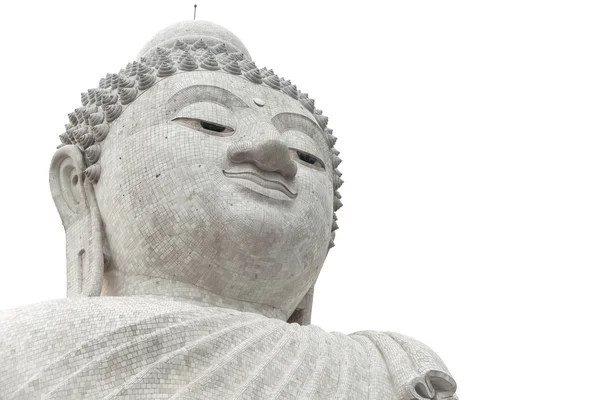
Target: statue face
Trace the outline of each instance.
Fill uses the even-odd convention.
[[[205,290],[224,298],[271,306],[289,314],[316,279],[327,254],[332,218],[332,168],[327,144],[313,116],[297,101],[278,91],[254,84],[238,76],[210,71],[197,71],[177,74],[157,83],[127,107],[113,126],[103,145],[101,160],[102,176],[95,189],[111,258],[111,267],[106,276],[140,277],[132,287],[119,287],[119,279],[108,280],[112,290],[146,294],[148,285],[162,285],[166,282],[175,282],[182,294],[192,296]]]

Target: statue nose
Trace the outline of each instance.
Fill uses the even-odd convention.
[[[297,166],[290,156],[288,147],[281,140],[271,139],[257,142],[240,141],[233,144],[228,148],[227,155],[230,161],[234,163],[251,163],[260,169],[267,172],[277,172],[289,179],[293,179],[297,172]]]

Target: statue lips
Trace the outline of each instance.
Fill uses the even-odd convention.
[[[284,178],[279,174],[270,172],[269,177],[266,177],[256,171],[248,170],[239,171],[227,170],[229,171],[223,170],[225,176],[234,180],[239,184],[262,195],[278,200],[293,200],[297,197],[297,193],[293,191],[283,182]]]

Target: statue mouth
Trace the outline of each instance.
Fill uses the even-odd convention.
[[[265,196],[278,200],[293,200],[297,197],[297,193],[294,192],[283,183],[278,180],[266,178],[258,173],[251,171],[229,171],[223,170],[223,174],[227,177],[235,180],[238,184]]]

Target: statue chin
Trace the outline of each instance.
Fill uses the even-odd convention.
[[[156,236],[147,240],[152,244],[134,249],[109,245],[111,254],[106,260],[102,293],[106,295],[121,296],[149,294],[191,299],[203,305],[226,307],[242,311],[258,312],[263,315],[284,320],[297,310],[303,299],[316,280],[326,257],[328,237],[324,232],[325,240],[293,228],[280,214],[266,221],[246,219],[220,225],[224,228],[216,232],[178,231],[175,236],[170,232],[158,240]],[[181,256],[181,241],[203,244],[185,251],[185,257]]]
[[[338,225],[335,212],[341,207],[339,159],[329,122],[310,97],[268,68],[258,68],[241,41],[227,30],[210,22],[188,21],[166,28],[146,44],[137,60],[118,73],[101,78],[98,88],[82,93],[82,106],[71,113],[50,169],[51,192],[66,231],[68,298],[0,312],[0,399],[160,398],[215,399],[335,399],[456,400],[456,383],[438,355],[422,343],[400,334],[366,331],[348,335],[326,332],[310,324],[314,283],[333,244]]]

